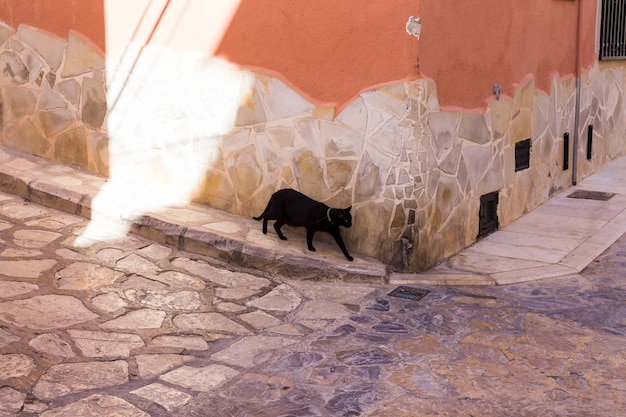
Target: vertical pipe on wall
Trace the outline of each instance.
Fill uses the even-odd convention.
[[[575,109],[574,132],[572,147],[573,151],[572,160],[572,184],[577,185],[578,148],[579,136],[579,131],[580,99],[582,64],[582,0],[578,0],[577,5],[577,19],[576,42],[576,66],[575,70],[576,78],[576,98]]]

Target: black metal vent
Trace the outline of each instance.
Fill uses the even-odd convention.
[[[612,198],[616,194],[607,192],[593,191],[581,190],[577,190],[567,196],[570,198],[583,199],[602,201],[607,201]]]
[[[407,299],[419,301],[431,292],[429,290],[416,288],[405,286],[400,286],[395,289],[388,294],[390,296]]]
[[[515,144],[515,172],[526,169],[530,168],[530,157],[531,143],[531,139],[526,139]]]
[[[497,213],[497,209],[499,198],[498,192],[493,192],[488,194],[481,196],[480,200],[479,221],[479,228],[478,239],[482,238],[498,229],[499,223]]]

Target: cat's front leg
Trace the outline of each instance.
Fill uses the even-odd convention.
[[[316,251],[316,250],[313,246],[312,241],[313,243],[313,238],[315,231],[313,228],[307,228],[307,241],[308,249],[311,251]]]
[[[330,233],[333,237],[346,258],[350,261],[353,261],[354,258],[349,254],[346,248],[342,238],[340,234],[339,230]]]

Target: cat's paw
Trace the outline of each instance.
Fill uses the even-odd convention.
[[[354,258],[353,257],[348,255],[348,256],[345,257],[350,261],[353,261]]]
[[[279,236],[281,240],[286,240],[288,239],[284,236]]]
[[[315,252],[317,250],[313,247],[311,245],[308,249],[311,251]]]

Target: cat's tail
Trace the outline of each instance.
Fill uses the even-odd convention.
[[[263,212],[263,213],[256,217],[253,217],[254,220],[262,220],[265,216],[269,210],[271,205],[271,203],[268,203],[268,204]]]

